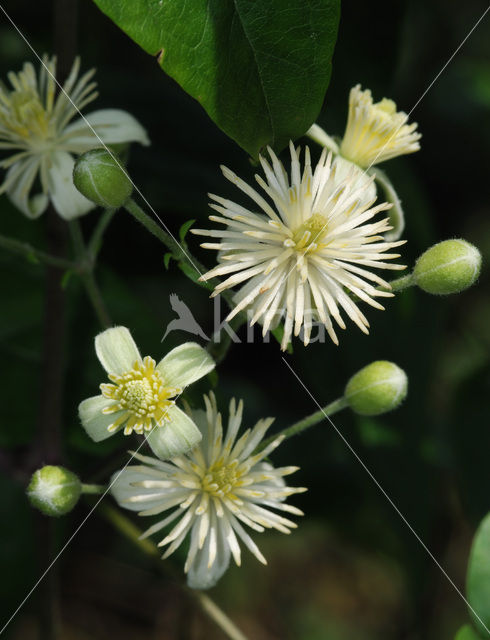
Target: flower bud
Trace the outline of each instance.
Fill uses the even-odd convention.
[[[60,466],[46,466],[37,470],[33,475],[27,490],[28,497],[32,505],[46,515],[53,516],[61,516],[71,511],[79,499],[82,490],[82,486],[78,477],[70,471]]]
[[[407,395],[408,380],[405,372],[392,362],[386,361],[375,361],[357,372],[347,383],[344,395],[349,407],[356,413],[366,416],[379,415],[397,408]]]
[[[76,161],[73,173],[73,181],[75,186],[81,194],[103,208],[120,208],[131,195],[133,188],[131,181],[123,166],[116,157],[104,149],[93,149],[80,156]]]
[[[457,293],[466,289],[472,285],[479,276],[481,264],[481,254],[475,246],[461,239],[452,239],[438,243],[430,248],[418,258],[413,273],[414,282],[424,291],[431,294],[443,295]]]

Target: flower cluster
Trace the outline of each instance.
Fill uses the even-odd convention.
[[[242,419],[243,403],[230,402],[227,430],[223,430],[221,415],[218,411],[213,393],[204,397],[206,411],[201,410],[189,412],[202,434],[202,442],[186,454],[174,457],[167,462],[133,453],[142,464],[127,467],[113,475],[111,491],[120,506],[138,512],[142,516],[153,516],[171,512],[146,531],[144,537],[159,533],[171,523],[177,521],[158,546],[168,546],[163,556],[168,558],[188,537],[190,541],[185,566],[189,587],[203,589],[212,587],[227,570],[231,555],[238,566],[241,561],[239,539],[260,562],[266,564],[266,560],[243,525],[259,532],[272,528],[287,534],[297,525],[276,511],[302,515],[298,508],[285,503],[287,496],[307,490],[286,486],[283,477],[296,471],[297,467],[291,466],[276,468],[264,460],[283,441],[281,436],[262,449],[260,443],[273,421],[269,418],[260,421],[252,428],[240,435],[239,431]]]
[[[234,296],[235,307],[227,319],[246,309],[251,309],[251,324],[261,320],[264,334],[284,317],[284,331],[281,348],[286,349],[293,333],[297,336],[302,329],[304,345],[309,343],[313,322],[319,320],[324,324],[332,340],[339,344],[332,320],[345,329],[341,310],[364,332],[368,332],[369,322],[349,293],[376,308],[384,309],[374,298],[393,295],[388,291],[378,289],[375,285],[390,289],[388,284],[370,268],[401,269],[405,266],[385,262],[400,256],[390,251],[404,242],[386,242],[381,235],[391,228],[385,216],[373,221],[378,214],[390,208],[386,202],[374,206],[375,195],[371,191],[373,178],[366,179],[353,164],[348,170],[344,165],[333,161],[332,154],[324,150],[314,170],[311,165],[309,148],[305,148],[304,169],[300,164],[300,152],[290,143],[291,167],[290,177],[273,151],[269,149],[272,165],[262,156],[260,160],[266,180],[256,174],[256,180],[271,202],[224,166],[223,174],[250,198],[261,212],[251,211],[232,201],[213,195],[213,207],[221,216],[210,216],[210,220],[225,225],[225,230],[192,230],[197,234],[217,238],[219,242],[203,243],[202,247],[219,251],[220,264],[201,277],[228,276],[214,291],[214,296],[226,289],[244,284]]]
[[[214,368],[215,363],[205,350],[195,343],[184,343],[170,352],[157,364],[149,355],[143,359],[128,329],[124,327],[116,327],[107,330],[97,336],[95,341],[96,353],[111,382],[100,384],[101,394],[84,400],[79,407],[79,413],[82,424],[89,436],[96,442],[106,439],[121,429],[126,436],[132,433],[144,434],[154,453],[165,459],[190,449],[200,440],[201,434],[190,417],[176,405],[174,398],[180,396],[184,388],[201,378]]]

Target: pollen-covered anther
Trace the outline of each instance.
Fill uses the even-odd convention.
[[[145,431],[149,431],[155,426],[162,426],[167,419],[167,412],[169,407],[176,403],[170,399],[181,392],[180,388],[166,386],[160,373],[155,368],[155,361],[147,355],[142,362],[135,362],[132,370],[120,375],[112,374],[108,376],[114,384],[100,384],[101,391],[103,396],[114,401],[113,405],[103,409],[103,413],[108,414],[124,411],[108,428],[109,431],[115,431],[125,422],[124,434],[128,435],[134,432],[141,434]]]

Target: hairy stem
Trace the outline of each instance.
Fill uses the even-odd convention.
[[[410,273],[394,280],[389,283],[392,291],[400,291],[416,284],[412,273]]]
[[[261,444],[260,449],[265,448],[270,443],[282,435],[286,439],[292,436],[296,435],[313,426],[321,422],[330,416],[347,407],[347,402],[345,398],[341,397],[332,402],[321,409],[277,433],[267,439]]]
[[[79,262],[80,267],[79,274],[88,297],[92,305],[102,327],[107,328],[111,326],[112,322],[97,284],[93,273],[95,264],[93,257],[87,249],[84,241],[79,222],[76,219],[69,222],[69,228],[75,253]]]
[[[107,489],[107,487],[103,485],[91,484],[83,484],[82,482],[82,494],[87,495],[102,495]]]
[[[177,579],[179,578],[160,560],[160,552],[157,546],[149,539],[141,539],[142,531],[135,525],[123,514],[118,510],[107,504],[101,504],[98,509],[98,513],[104,517],[116,530],[129,540],[144,553],[154,559],[154,564],[158,571],[167,575],[171,575],[172,579],[176,580],[183,591],[197,603],[205,614],[232,640],[247,640],[246,636],[239,630],[233,622],[218,606],[211,598],[201,591],[191,589]]]
[[[103,236],[116,211],[115,209],[106,209],[99,218],[99,219],[88,244],[88,251],[92,261],[95,261],[102,245]]]
[[[191,269],[189,276],[195,283],[207,270],[190,252],[185,243],[180,243],[150,217],[131,197],[124,206],[128,212],[167,247],[175,260],[179,263]],[[218,283],[217,279],[213,278],[197,283],[206,288],[212,290]],[[223,291],[220,295],[226,300],[231,309],[233,308],[232,295],[231,291]]]
[[[59,256],[50,254],[38,249],[27,243],[1,235],[0,236],[0,248],[6,249],[7,251],[24,256],[28,259],[41,262],[47,265],[60,269],[76,269],[76,264]]]

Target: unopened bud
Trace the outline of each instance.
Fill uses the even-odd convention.
[[[430,294],[443,295],[461,292],[471,286],[478,278],[481,266],[481,254],[476,247],[462,239],[454,239],[441,242],[433,246],[420,256],[416,263],[413,274],[414,281],[421,289]]]
[[[73,173],[73,181],[75,186],[84,196],[98,205],[105,208],[119,208],[125,203],[132,193],[133,185],[122,164],[115,156],[104,149],[94,149],[83,154],[76,161]]]
[[[61,516],[71,511],[78,501],[81,494],[82,488],[80,480],[74,473],[60,466],[44,466],[33,474],[31,481],[27,489],[27,495],[32,505],[48,516]]]
[[[366,416],[379,415],[397,408],[407,395],[408,380],[405,372],[392,362],[386,361],[375,361],[357,372],[348,382],[345,391],[345,398],[350,408],[356,413]]]

